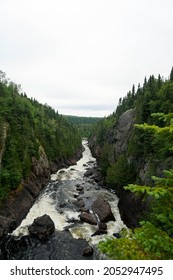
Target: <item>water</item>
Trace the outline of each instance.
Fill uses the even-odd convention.
[[[88,169],[96,166],[96,160],[92,156],[86,141],[83,141],[84,150],[82,158],[76,163],[78,164],[60,170],[56,173],[51,175],[51,179],[50,182],[40,195],[19,227],[11,234],[16,237],[19,238],[28,234],[28,226],[33,223],[34,219],[45,214],[49,215],[54,222],[56,231],[61,232],[68,228],[74,239],[84,239],[92,245],[96,245],[99,241],[104,240],[109,236],[111,236],[115,233],[119,232],[122,228],[126,227],[122,221],[119,213],[118,204],[118,197],[113,192],[102,187],[99,187],[95,181],[88,177],[85,177],[84,174]],[[83,199],[84,207],[91,211],[91,206],[94,200],[101,194],[110,204],[115,220],[107,223],[107,234],[92,236],[97,229],[97,225],[91,225],[87,223],[81,223],[79,217],[79,207],[76,207],[74,203],[79,199]],[[77,186],[83,186],[83,191],[78,191]]]

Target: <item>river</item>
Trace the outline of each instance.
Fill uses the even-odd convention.
[[[92,157],[87,141],[83,141],[83,145],[84,149],[82,157],[77,163],[78,164],[60,170],[56,173],[51,175],[51,179],[49,183],[39,196],[26,217],[19,226],[12,234],[15,240],[19,241],[24,237],[28,236],[28,226],[33,223],[34,219],[45,214],[49,215],[54,222],[56,231],[58,235],[53,237],[47,244],[49,245],[42,244],[40,245],[30,241],[25,238],[25,242],[20,247],[18,244],[18,251],[22,250],[27,252],[16,252],[8,258],[21,259],[78,259],[79,257],[77,252],[78,248],[77,248],[76,252],[71,253],[70,250],[75,251],[75,246],[80,247],[82,239],[85,243],[95,247],[99,241],[104,240],[109,236],[113,236],[114,233],[118,233],[122,228],[126,227],[120,217],[118,206],[118,198],[114,192],[98,185],[92,178],[84,176],[86,171],[96,166],[96,159]],[[84,208],[91,210],[91,206],[93,202],[100,195],[109,202],[115,221],[109,221],[107,224],[107,234],[91,236],[95,233],[97,226],[86,223],[81,223],[79,216],[79,208],[75,204],[76,201],[82,199],[84,203]],[[43,252],[43,246],[46,252],[51,248],[50,242],[54,247],[59,246],[58,254],[55,250],[48,253]],[[82,186],[82,191],[77,190],[77,186]],[[29,249],[24,249],[26,242]],[[59,240],[58,246],[57,244],[57,240]],[[99,258],[96,256],[92,258]]]

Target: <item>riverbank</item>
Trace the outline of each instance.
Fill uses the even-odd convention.
[[[5,235],[10,233],[16,229],[24,218],[25,218],[33,204],[38,196],[47,185],[51,177],[51,173],[56,171],[63,167],[67,167],[71,165],[76,163],[82,156],[83,147],[81,147],[74,155],[73,157],[57,159],[55,162],[50,165],[43,149],[40,152],[40,157],[37,161],[34,157],[32,165],[32,170],[29,177],[24,181],[22,181],[18,189],[10,193],[9,197],[1,204],[0,209],[0,239]]]
[[[49,258],[64,259],[64,254],[58,249],[62,246],[71,259],[81,259],[85,258],[82,254],[84,248],[87,245],[94,247],[99,241],[104,240],[108,237],[112,236],[121,230],[125,226],[121,220],[118,207],[118,197],[112,192],[99,185],[97,181],[98,177],[91,172],[96,166],[96,160],[92,156],[86,142],[84,144],[85,149],[81,159],[74,165],[62,169],[51,175],[51,179],[48,185],[40,195],[30,210],[28,214],[17,229],[13,233],[12,241],[8,242],[5,250],[11,253],[6,257],[10,259],[34,259],[38,258],[43,259],[51,259]],[[55,233],[45,242],[41,242],[37,240],[29,235],[28,228],[36,218],[45,214],[49,215],[55,225]],[[89,220],[84,220],[84,216],[89,216],[96,219],[94,223],[89,222]],[[109,213],[111,218],[105,218],[104,214],[101,218],[100,214],[106,213],[104,209]],[[94,249],[92,258],[98,258],[97,251]],[[80,247],[80,256],[75,250]],[[58,240],[62,240],[60,247],[58,244]],[[66,239],[61,239],[63,232]],[[105,204],[103,208],[98,203]],[[37,248],[40,248],[40,255],[38,252]],[[54,254],[51,248],[55,249]],[[14,244],[15,251],[12,249]],[[101,208],[101,213],[98,211]]]

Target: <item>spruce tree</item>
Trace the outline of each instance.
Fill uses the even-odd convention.
[[[172,67],[170,75],[170,81],[173,81],[173,67]]]

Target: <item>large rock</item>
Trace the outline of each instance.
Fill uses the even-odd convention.
[[[105,230],[98,229],[90,236],[94,237],[92,236],[100,235],[107,234],[107,231]]]
[[[35,219],[32,225],[28,227],[28,229],[30,234],[35,236],[39,239],[41,240],[45,240],[49,238],[51,234],[55,231],[55,227],[54,223],[50,217],[46,214],[42,216]]]
[[[93,212],[97,214],[99,218],[100,221],[102,222],[115,221],[115,219],[110,206],[108,202],[103,198],[100,196],[93,202],[92,207]]]
[[[93,254],[93,248],[90,246],[86,247],[83,249],[82,255],[85,256],[92,256]]]
[[[94,214],[87,212],[82,212],[79,216],[80,220],[87,223],[94,225],[97,225],[97,220]]]
[[[135,119],[135,109],[129,109],[121,115],[119,119],[115,130],[113,133],[114,135],[111,136],[112,141],[115,143],[115,151],[116,155],[119,155],[127,151],[128,145],[128,143],[133,131]]]
[[[148,211],[149,207],[149,201],[143,201],[142,196],[140,197],[137,196],[133,193],[129,191],[125,191],[125,189],[123,193],[122,193],[118,203],[118,207],[120,212],[121,218],[123,221],[127,226],[127,227],[132,228],[140,227],[140,222],[145,212]]]
[[[82,198],[78,199],[78,200],[73,202],[74,205],[80,208],[84,207],[85,205],[83,198]]]
[[[16,223],[14,219],[9,218],[1,216],[0,217],[0,237],[9,233],[9,230],[12,231],[16,228]]]
[[[31,235],[21,237],[21,239],[17,239],[13,236],[9,236],[3,240],[3,249],[1,246],[0,256],[0,260],[57,260],[89,260],[96,259],[96,255],[93,256],[93,252],[94,248],[91,248],[86,240],[79,238],[77,239],[73,237],[70,231],[65,230],[63,231],[57,231],[53,234],[48,239],[43,242]]]

